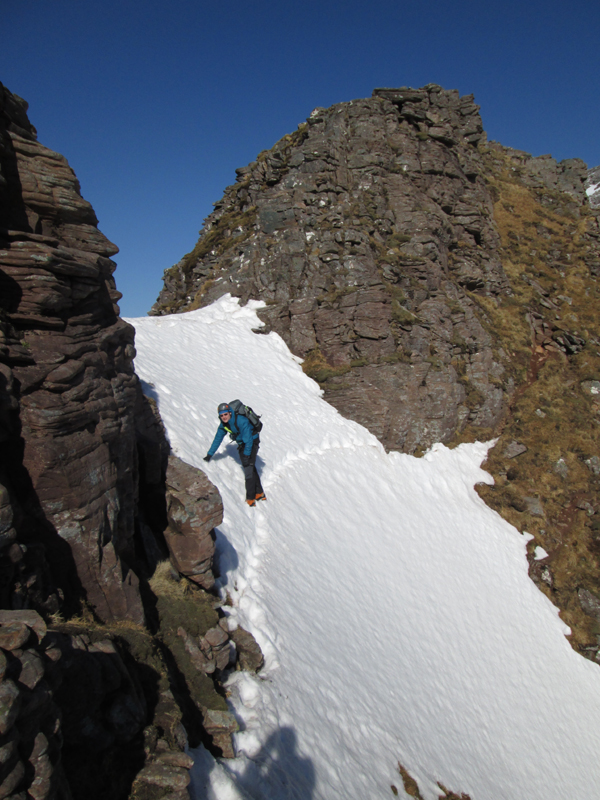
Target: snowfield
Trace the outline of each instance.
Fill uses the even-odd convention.
[[[434,446],[422,459],[385,451],[373,435],[323,402],[318,385],[303,374],[300,364],[277,334],[256,335],[258,301],[242,307],[228,295],[208,308],[179,315],[128,320],[136,327],[136,371],[158,403],[175,454],[204,470],[221,491],[226,516],[217,533],[219,591],[232,597],[231,623],[249,628],[261,646],[267,663],[258,676],[233,671],[228,681],[231,709],[241,724],[234,738],[238,758],[216,761],[202,748],[197,749],[192,788],[197,800],[284,800],[392,800],[392,784],[405,797],[398,761],[415,777],[425,800],[438,800],[439,783],[474,800],[592,800],[600,797],[600,667],[574,653],[564,636],[568,631],[554,607],[527,577],[526,538],[485,505],[472,487],[493,480],[480,467],[489,445]],[[268,500],[251,510],[244,502],[244,480],[235,445],[224,443],[208,465],[202,461],[217,429],[217,403],[239,398],[260,413],[264,422],[258,466]]]

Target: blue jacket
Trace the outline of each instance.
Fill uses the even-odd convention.
[[[233,411],[231,418],[226,426],[222,421],[220,423],[212,444],[208,451],[208,455],[213,456],[227,433],[232,434],[232,438],[239,443],[242,442],[244,445],[243,455],[250,456],[252,449],[254,440],[258,438],[258,433],[254,434],[254,428],[248,419],[242,415],[236,415]]]

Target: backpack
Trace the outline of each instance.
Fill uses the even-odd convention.
[[[255,433],[260,432],[263,426],[262,422],[260,420],[260,416],[255,413],[252,408],[244,404],[238,399],[229,402],[229,405],[236,415],[241,415],[246,417],[252,425]]]

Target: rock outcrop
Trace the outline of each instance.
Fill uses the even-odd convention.
[[[264,299],[268,305],[260,316],[284,338],[294,353],[306,359],[305,370],[322,384],[327,399],[341,412],[365,425],[389,448],[412,452],[438,441],[451,442],[467,425],[489,432],[504,418],[515,387],[508,356],[500,350],[475,297],[506,298],[513,293],[502,263],[486,154],[499,145],[487,146],[479,111],[473,99],[431,84],[423,89],[375,89],[372,98],[314,110],[306,122],[245,168],[237,169],[237,184],[228,188],[207,220],[196,248],[165,274],[165,286],[151,313],[169,313],[208,304],[223,293]],[[525,185],[562,193],[580,203],[584,200],[585,165],[576,158],[559,164],[549,157],[534,158],[515,151]]]
[[[61,630],[49,630],[36,611],[0,611],[0,796],[38,800],[53,798],[127,796],[131,785],[147,783],[174,791],[168,795],[173,800],[186,797],[192,760],[184,751],[188,743],[181,712],[164,678],[167,669],[149,635],[131,630],[118,637],[96,629],[91,635],[81,626],[63,625]],[[156,706],[151,725],[146,726],[150,703]]]
[[[214,577],[212,571],[213,556],[215,549],[211,531],[223,521],[223,507],[219,492],[210,482],[204,473],[185,463],[174,456],[170,456],[166,475],[167,493],[167,515],[169,524],[165,531],[165,537],[173,565],[181,574],[208,590],[214,586]]]
[[[11,437],[12,459],[7,489],[19,508],[22,544],[43,543],[58,590],[66,597],[80,596],[104,620],[123,618],[144,621],[136,573],[131,569],[137,480],[134,411],[137,380],[133,372],[134,329],[119,318],[112,257],[118,249],[99,232],[93,208],[80,195],[78,182],[65,158],[39,144],[26,116],[26,104],[0,86],[0,266],[2,323],[4,330],[2,359],[4,384],[10,396],[9,413],[19,407],[19,423]]]
[[[61,763],[62,740],[60,711],[53,697],[53,691],[60,685],[61,677],[55,665],[62,654],[46,634],[46,624],[35,611],[0,612],[0,797],[26,796],[18,792],[26,788],[28,797],[39,800],[51,797],[70,799],[71,795]]]
[[[294,353],[307,359],[307,370],[323,384],[326,398],[344,414],[368,426],[387,447],[412,452],[435,441],[448,441],[469,422],[484,428],[494,427],[505,410],[514,387],[468,292],[475,290],[497,298],[510,292],[498,253],[499,239],[493,221],[493,200],[487,187],[478,145],[486,140],[474,100],[432,85],[423,89],[375,90],[373,97],[314,111],[306,122],[247,167],[238,170],[238,184],[229,188],[207,221],[196,249],[165,274],[165,287],[151,313],[167,313],[209,303],[224,292],[265,299],[269,307],[260,314],[271,328],[282,335]]]

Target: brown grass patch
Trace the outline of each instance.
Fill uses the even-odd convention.
[[[514,294],[498,302],[490,298],[472,296],[487,318],[482,322],[511,359],[506,368],[516,386],[508,416],[494,435],[501,434],[484,467],[495,477],[495,487],[481,486],[477,489],[484,500],[514,526],[535,536],[529,547],[531,568],[530,573],[542,591],[561,609],[561,616],[572,629],[571,644],[580,652],[596,654],[583,649],[597,644],[598,624],[581,610],[577,592],[581,586],[600,596],[600,524],[599,479],[584,462],[600,452],[600,402],[580,387],[583,380],[600,380],[600,331],[597,312],[599,289],[584,260],[586,245],[584,234],[587,223],[585,206],[578,211],[571,197],[525,186],[511,167],[511,157],[496,153],[489,161],[489,183],[495,200],[494,213],[502,244],[502,261]],[[576,354],[564,355],[547,348],[552,328],[562,329],[588,340],[585,348]],[[535,341],[526,314],[536,313],[548,327],[548,341]],[[502,453],[513,439],[527,445],[527,452],[509,460]],[[526,498],[538,498],[543,505],[543,517],[527,511]],[[533,551],[538,544],[550,554],[541,566],[533,560]]]
[[[343,375],[350,371],[351,366],[344,366],[336,367],[332,365],[326,360],[318,346],[309,352],[303,362],[302,367],[304,373],[315,380],[320,383],[326,382],[329,378],[336,377]]]
[[[417,783],[403,766],[398,761],[398,771],[402,779],[405,792],[411,797],[416,798],[416,800],[423,800]],[[444,794],[438,795],[438,800],[470,800],[470,796],[464,793],[458,794],[448,789],[438,781],[438,786]],[[392,785],[392,791],[396,796],[398,793],[396,787]]]

